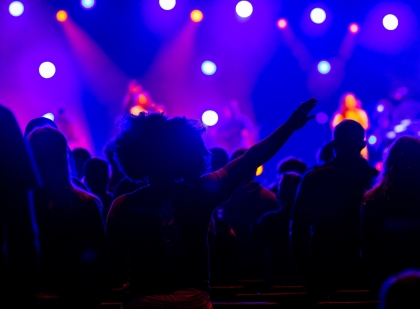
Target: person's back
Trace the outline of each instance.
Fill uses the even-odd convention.
[[[291,215],[292,223],[292,246],[297,264],[304,275],[308,289],[321,297],[339,288],[354,287],[360,287],[364,282],[362,266],[359,254],[360,248],[359,232],[360,224],[360,207],[363,195],[371,186],[374,179],[377,175],[377,171],[368,164],[359,154],[364,145],[364,129],[354,121],[346,120],[339,124],[334,131],[334,143],[337,155],[331,162],[306,174],[299,189]]]
[[[38,128],[28,135],[28,140],[30,145],[44,185],[35,191],[34,197],[36,214],[39,224],[39,230],[41,246],[40,281],[38,288],[40,302],[45,301],[45,295],[57,296],[63,306],[77,303],[78,307],[87,307],[99,305],[99,294],[104,286],[105,238],[105,232],[101,214],[101,206],[99,200],[87,193],[74,187],[70,182],[67,153],[67,143],[64,136],[57,130],[50,128]]]
[[[420,250],[418,244],[420,240],[420,160],[420,139],[413,137],[401,137],[389,149],[384,165],[382,174],[374,188],[365,194],[362,210],[361,234],[362,246],[362,256],[368,275],[370,288],[376,291],[388,277],[396,274],[408,268],[420,268]]]

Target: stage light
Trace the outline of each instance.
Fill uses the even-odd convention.
[[[378,162],[375,166],[376,169],[380,172],[381,171],[383,166],[382,162]]]
[[[326,13],[323,9],[319,8],[315,8],[311,11],[310,16],[311,19],[314,23],[319,24],[320,24],[324,22],[326,18]]]
[[[251,3],[247,1],[241,1],[237,3],[236,7],[236,11],[237,15],[243,18],[247,18],[248,17],[252,14],[253,10],[253,7]]]
[[[203,19],[203,13],[199,10],[193,10],[190,15],[190,17],[192,21],[197,23],[202,21]]]
[[[202,121],[205,125],[210,126],[214,126],[218,121],[218,114],[214,111],[210,110],[206,110],[202,115]]]
[[[176,3],[176,0],[159,0],[159,4],[162,9],[167,10],[171,10],[175,7]]]
[[[138,105],[136,105],[130,108],[130,113],[135,116],[138,116],[143,110],[144,112],[143,108]]]
[[[377,140],[376,136],[372,135],[368,138],[368,142],[371,146],[372,145],[376,144]]]
[[[61,11],[58,11],[56,15],[56,19],[60,22],[63,22],[67,20],[68,16],[67,12],[63,10],[59,10]]]
[[[277,26],[279,29],[283,29],[287,27],[287,20],[283,18],[279,19],[277,22]]]
[[[407,129],[405,125],[401,124],[398,125],[397,124],[394,128],[394,130],[397,134],[398,133],[404,132]]]
[[[43,62],[40,66],[39,68],[39,72],[42,77],[46,79],[48,79],[54,76],[56,72],[56,69],[53,63],[49,62]]]
[[[264,170],[262,165],[258,167],[256,171],[256,176],[260,176],[263,172]]]
[[[383,19],[383,26],[388,30],[395,30],[398,26],[398,20],[396,16],[392,14],[387,14]]]
[[[330,72],[331,68],[331,67],[328,61],[321,61],[320,63],[319,61],[318,67],[318,71],[322,74],[326,74]]]
[[[350,32],[354,34],[358,33],[359,31],[359,25],[356,23],[352,23],[351,25],[350,23],[349,30]]]
[[[405,119],[401,121],[401,125],[402,125],[406,127],[410,125],[411,125],[412,121],[409,119]]]
[[[23,4],[19,1],[13,1],[9,6],[9,11],[11,15],[17,17],[23,14],[24,8]]]
[[[319,124],[323,124],[327,123],[329,118],[327,114],[323,112],[320,112],[316,114],[316,120]]]
[[[383,104],[378,104],[376,108],[376,109],[379,113],[383,112],[385,108]]]
[[[204,61],[201,66],[201,68],[202,72],[206,75],[213,75],[216,71],[217,67],[216,66],[213,62],[209,61]]]
[[[389,131],[391,132],[386,133],[386,137],[390,139],[394,139],[396,137],[396,133],[393,131]]]
[[[54,115],[51,113],[47,113],[42,116],[43,117],[49,119],[53,121],[54,121]]]
[[[95,0],[81,0],[81,4],[83,8],[88,9],[89,9],[93,8],[95,4]]]

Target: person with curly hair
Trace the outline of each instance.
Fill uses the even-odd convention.
[[[174,308],[208,309],[212,307],[208,294],[208,262],[207,231],[213,209],[228,199],[241,182],[275,154],[295,131],[303,127],[314,116],[307,116],[317,103],[314,98],[300,105],[287,121],[268,137],[250,148],[244,155],[230,162],[224,167],[212,173],[207,173],[209,151],[205,147],[202,137],[205,128],[197,121],[179,117],[169,119],[162,114],[147,114],[143,113],[138,116],[128,115],[122,120],[121,131],[115,141],[115,157],[123,172],[132,179],[147,179],[149,185],[129,194],[123,195],[115,200],[108,215],[106,224],[111,264],[114,282],[120,284],[128,281],[125,288],[129,295],[123,303],[122,308],[158,308],[170,306]]]

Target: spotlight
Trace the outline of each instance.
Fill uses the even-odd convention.
[[[262,165],[258,167],[256,171],[256,176],[260,176],[262,174],[264,170],[263,166]]]
[[[330,63],[327,61],[321,61],[320,63],[319,61],[318,67],[318,71],[322,74],[326,74],[330,72],[331,68]]]
[[[378,104],[376,108],[376,109],[379,113],[383,112],[385,108],[383,104]]]
[[[358,33],[359,31],[359,25],[356,23],[352,23],[351,25],[350,23],[349,30],[350,32],[354,34]]]
[[[144,111],[140,106],[136,105],[130,108],[130,113],[135,116],[137,116],[143,111]]]
[[[398,124],[400,125],[396,125],[394,128],[395,133],[400,133],[404,132],[407,128],[404,124]]]
[[[42,77],[46,79],[48,79],[54,76],[56,72],[56,69],[53,63],[49,62],[43,62],[40,66],[39,68],[39,72]]]
[[[56,19],[60,22],[63,22],[67,20],[68,16],[67,12],[63,10],[59,10],[61,11],[58,11],[56,15]]]
[[[49,119],[53,121],[54,121],[54,115],[51,113],[47,113],[42,116],[43,117]]]
[[[9,11],[11,15],[17,17],[23,14],[24,8],[23,4],[19,1],[13,1],[9,6]]]
[[[95,4],[95,0],[81,0],[81,4],[83,8],[88,9],[89,9],[93,8]]]
[[[283,29],[287,27],[287,20],[283,18],[279,19],[277,22],[277,26],[279,29]]]
[[[213,62],[209,61],[204,61],[201,66],[201,68],[202,72],[206,75],[213,75],[216,71],[217,67],[216,66]]]
[[[396,133],[393,131],[388,132],[386,133],[386,137],[390,139],[394,139],[396,137]]]
[[[323,124],[327,123],[329,118],[327,114],[323,112],[320,112],[316,114],[316,120],[319,124]]]
[[[253,10],[253,7],[251,3],[247,1],[241,1],[237,3],[236,7],[236,11],[237,15],[243,18],[247,18],[248,17],[252,14]]]
[[[197,23],[202,21],[203,19],[203,13],[199,10],[193,10],[190,15],[190,17],[192,21]]]
[[[320,24],[324,22],[326,18],[326,13],[323,9],[319,8],[315,8],[311,11],[310,16],[311,19],[314,23],[319,24]]]
[[[211,110],[206,110],[202,115],[202,120],[205,125],[210,126],[214,126],[218,121],[218,115],[215,111]]]
[[[176,3],[176,0],[159,0],[159,4],[162,9],[167,10],[171,10],[175,7]]]
[[[398,20],[396,16],[392,14],[387,14],[383,19],[383,26],[388,30],[395,30],[398,26]]]
[[[376,136],[372,135],[368,138],[368,142],[371,146],[372,145],[376,144],[377,140]]]

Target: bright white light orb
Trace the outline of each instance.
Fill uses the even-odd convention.
[[[9,11],[11,15],[16,17],[20,16],[24,12],[24,8],[23,4],[19,1],[13,1],[9,6]]]
[[[218,121],[218,115],[215,111],[211,110],[206,110],[202,115],[202,120],[205,125],[210,126],[214,126]]]
[[[386,137],[390,139],[394,139],[396,137],[396,133],[393,131],[388,132],[386,133]]]
[[[311,19],[314,23],[319,24],[323,23],[326,19],[326,13],[323,9],[319,8],[315,8],[311,11],[310,16]]]
[[[42,116],[43,117],[49,119],[53,121],[54,121],[54,115],[51,113],[47,113]]]
[[[162,9],[167,10],[171,10],[175,7],[176,3],[176,0],[159,0],[159,4]]]
[[[216,72],[217,68],[215,64],[211,61],[204,61],[201,66],[201,69],[204,74],[208,75],[212,75]]]
[[[376,144],[377,140],[377,137],[373,135],[372,135],[368,138],[368,142],[371,146],[372,145]]]
[[[93,8],[95,4],[95,0],[81,0],[81,4],[83,8],[88,9],[89,9]]]
[[[320,63],[319,61],[318,67],[318,71],[322,74],[326,74],[330,72],[331,68],[331,66],[328,61],[321,61]]]
[[[48,79],[54,76],[56,72],[56,69],[54,64],[50,62],[44,62],[40,65],[39,70],[39,72],[42,77],[46,79]]]
[[[395,15],[391,14],[387,14],[383,19],[383,26],[388,30],[395,30],[398,26],[398,19]]]
[[[381,113],[382,112],[383,112],[385,108],[383,104],[379,104],[378,106],[377,104],[376,110]]]
[[[243,18],[247,18],[248,17],[252,14],[253,10],[253,7],[251,3],[247,1],[241,1],[237,3],[236,7],[236,11],[237,15]]]

